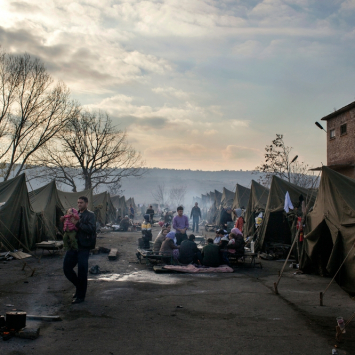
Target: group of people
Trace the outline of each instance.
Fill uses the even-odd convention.
[[[207,244],[200,250],[195,242],[196,238],[194,234],[186,235],[189,228],[189,221],[187,216],[183,214],[183,207],[177,207],[177,215],[174,217],[172,225],[168,223],[161,225],[162,229],[154,240],[153,247],[153,252],[160,255],[170,257],[181,264],[188,264],[192,263],[207,266],[216,267],[222,264],[229,264],[228,255],[243,255],[245,242],[241,230],[236,226],[242,222],[237,220],[236,225],[228,235],[226,229],[220,229],[216,231],[216,235],[214,239],[211,238],[207,240]],[[150,216],[146,213],[142,227],[142,238],[146,249],[150,249],[150,241],[152,241],[152,230],[150,220]],[[198,221],[201,216],[197,202],[190,213],[193,219],[193,232],[198,230]]]

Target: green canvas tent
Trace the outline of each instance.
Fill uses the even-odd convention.
[[[64,208],[59,198],[58,191],[54,180],[46,185],[30,192],[29,195],[30,201],[33,209],[37,215],[36,232],[38,241],[56,240],[56,232],[62,229],[60,217],[64,215]]]
[[[216,215],[215,224],[218,225],[220,224],[220,219],[224,209],[228,207],[232,207],[234,197],[234,193],[231,191],[225,188],[223,188],[222,196],[221,197],[220,204],[216,212]]]
[[[305,235],[300,263],[300,269],[304,272],[315,272],[320,274],[333,276],[336,272],[354,244],[355,240],[355,180],[338,173],[327,167],[322,167],[322,174],[317,196],[313,210],[307,215]],[[355,273],[354,252],[352,252],[346,260],[339,273],[336,278],[339,285],[347,292],[351,294],[355,294]]]
[[[123,196],[116,195],[111,197],[111,200],[114,206],[117,210],[117,216],[119,216],[123,217],[127,214],[127,210],[126,201],[124,196]]]
[[[273,175],[264,216],[263,221],[257,232],[257,237],[255,241],[255,250],[264,250],[265,244],[269,244],[278,243],[291,245],[296,232],[297,215],[290,215],[289,218],[284,210],[285,200],[286,193],[288,192],[292,204],[295,208],[302,209],[301,202],[303,199],[307,206],[309,202],[309,208],[313,207],[316,197],[316,191],[306,189],[293,184],[276,176]]]
[[[108,223],[112,223],[115,221],[116,215],[116,210],[111,200],[110,195],[108,192],[103,192],[101,193],[93,196],[93,202],[96,219],[101,225],[104,225]]]
[[[267,201],[268,199],[269,189],[256,182],[255,180],[252,180],[248,204],[246,209],[244,218],[245,222],[244,226],[243,231],[244,236],[246,237],[254,235],[255,229],[255,218],[259,212],[264,212],[266,207]]]
[[[58,195],[63,206],[65,210],[65,212],[70,208],[77,208],[77,201],[80,196],[86,196],[88,199],[88,209],[92,211],[93,211],[93,191],[92,189],[88,189],[80,192],[65,192],[58,190]]]
[[[245,209],[247,208],[250,194],[250,189],[238,184],[236,184],[236,189],[232,206],[233,209],[242,208],[240,209]]]
[[[25,174],[22,174],[17,177],[0,183],[0,240],[8,250],[13,251],[14,249],[25,248],[25,251],[33,249],[36,242],[41,241],[36,239],[36,214],[33,210],[30,201],[26,184]]]
[[[222,196],[221,198],[220,205],[225,208],[228,207],[232,207],[233,202],[235,193],[225,188],[223,188]]]

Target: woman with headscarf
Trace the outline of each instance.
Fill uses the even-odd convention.
[[[155,240],[153,245],[153,249],[154,253],[159,253],[161,247],[163,242],[165,241],[166,237],[166,235],[171,231],[167,228],[163,228],[161,232],[159,234]]]
[[[244,249],[245,243],[242,232],[237,228],[233,228],[230,233],[229,236],[229,240],[230,240],[227,246],[228,251],[239,254],[240,255],[244,255]]]
[[[174,241],[175,240],[176,240],[175,236],[175,232],[170,232],[166,235],[166,239],[163,242],[159,252],[160,255],[169,256],[171,256],[172,255],[175,260],[178,260],[179,254],[179,245],[178,247]]]

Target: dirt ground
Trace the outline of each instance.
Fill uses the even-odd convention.
[[[143,263],[139,264],[135,255],[139,232],[121,233],[112,232],[100,236],[97,245],[120,250],[118,261],[109,261],[106,254],[90,255],[89,266],[99,265],[101,269],[109,272],[101,275],[90,275],[86,302],[71,306],[71,299],[74,289],[64,276],[62,270],[63,255],[44,255],[39,263],[35,258],[26,259],[27,264],[36,269],[35,275],[30,277],[30,268],[22,271],[23,261],[11,261],[6,264],[0,264],[0,315],[15,309],[38,315],[59,315],[63,320],[59,322],[26,321],[29,327],[40,326],[42,335],[36,340],[13,338],[5,342],[0,340],[0,354],[110,354],[204,355],[255,354],[261,355],[266,354],[323,355],[332,353],[332,348],[337,344],[339,354],[355,354],[355,324],[349,325],[343,343],[336,343],[335,338],[336,316],[349,318],[355,310],[355,302],[334,283],[324,297],[324,307],[319,307],[319,292],[324,290],[330,280],[313,275],[294,275],[295,270],[287,267],[285,275],[279,286],[280,295],[275,295],[271,290],[283,262],[263,260],[263,269],[240,268],[229,274],[157,274]]]

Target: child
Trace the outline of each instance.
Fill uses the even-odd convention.
[[[151,215],[147,214],[145,215],[144,216],[144,220],[141,226],[142,236],[142,238],[144,242],[144,248],[146,249],[150,249],[150,243],[149,243],[152,239],[152,234],[150,220],[150,216]]]
[[[67,213],[64,217],[64,232],[63,241],[65,249],[73,249],[77,250],[78,248],[78,243],[76,237],[76,233],[78,229],[77,230],[76,224],[79,219],[78,211],[73,208],[69,208],[71,209],[68,209]]]

